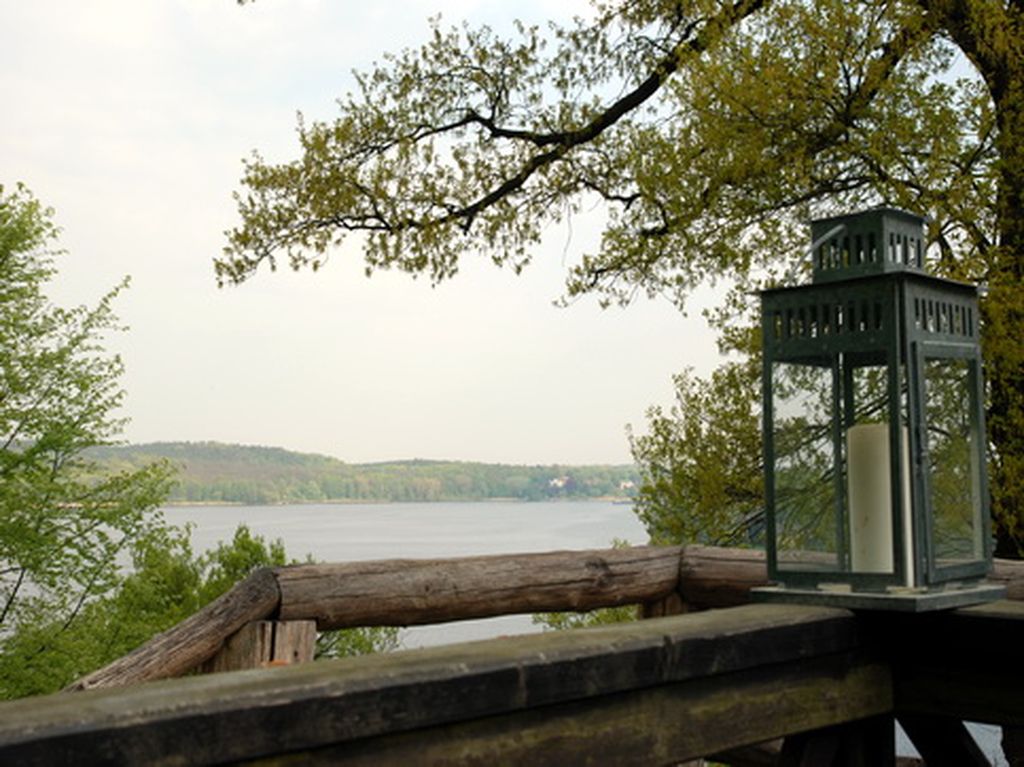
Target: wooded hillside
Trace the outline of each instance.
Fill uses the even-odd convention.
[[[177,442],[94,449],[89,456],[107,468],[124,468],[142,465],[166,458],[179,471],[170,502],[221,502],[256,504],[330,501],[435,501],[510,498],[522,500],[607,497],[629,498],[638,479],[634,466],[522,466],[451,461],[413,460],[363,464],[350,464],[328,456],[292,452],[281,448],[233,445],[210,442],[193,443]]]

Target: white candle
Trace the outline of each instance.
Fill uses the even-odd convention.
[[[893,532],[890,453],[889,448],[889,425],[884,423],[855,424],[847,432],[847,483],[850,529],[850,544],[851,566],[854,572],[893,573]],[[902,433],[903,525],[905,544],[903,554],[908,587],[913,584],[913,564],[911,541],[908,443],[906,428]]]

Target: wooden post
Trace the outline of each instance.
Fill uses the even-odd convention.
[[[296,620],[292,621],[274,621],[275,628],[271,664],[290,664],[310,662],[314,659],[317,634],[315,620]]]
[[[220,651],[202,666],[202,670],[207,673],[213,673],[306,662],[313,659],[315,648],[316,632],[315,621],[263,621],[249,622],[226,641]]]
[[[1001,743],[1003,752],[1009,766],[1012,767],[1024,767],[1024,727],[1004,726],[1002,729],[1002,738]]]
[[[217,652],[225,640],[247,623],[273,615],[280,605],[280,593],[275,575],[270,568],[260,568],[198,612],[119,659],[71,684],[66,690],[71,691],[136,684],[141,682],[179,676],[200,666]]]
[[[641,603],[639,613],[639,618],[644,619],[689,613],[688,605],[682,600],[681,595],[677,592],[673,592],[662,598],[655,600]]]
[[[783,767],[893,767],[895,763],[895,734],[893,716],[886,714],[813,731],[800,733],[787,737],[784,742],[779,762]]]
[[[991,767],[991,764],[960,720],[942,716],[932,716],[900,713],[899,718],[900,724],[929,767]]]

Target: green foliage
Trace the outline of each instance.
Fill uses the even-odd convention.
[[[545,630],[568,630],[635,621],[637,617],[638,606],[634,605],[624,605],[619,607],[602,608],[582,613],[566,612],[541,613],[533,615],[532,620],[535,625],[542,625]]]
[[[115,467],[97,465],[91,457],[110,446],[123,424],[113,416],[124,394],[117,383],[122,370],[119,358],[105,354],[101,340],[118,326],[110,305],[124,284],[104,296],[95,308],[58,309],[49,302],[43,289],[55,274],[50,246],[56,235],[50,214],[22,186],[7,194],[0,186],[0,699],[56,691],[76,678],[123,655],[205,605],[257,566],[285,564],[285,554],[280,541],[269,544],[240,527],[232,541],[199,558],[192,555],[187,532],[167,526],[156,509],[168,495],[171,473],[169,462],[154,458]],[[395,630],[357,630],[324,640],[331,653],[389,649],[395,645]]]
[[[96,307],[58,308],[49,302],[43,290],[54,274],[52,243],[57,235],[49,213],[21,186],[8,193],[0,186],[0,653],[5,667],[0,677],[7,685],[12,669],[28,675],[49,673],[46,666],[63,662],[52,651],[83,617],[83,613],[96,600],[111,594],[123,580],[119,565],[138,542],[159,533],[162,524],[154,509],[167,495],[169,468],[161,462],[117,472],[100,472],[87,460],[86,450],[114,440],[122,424],[114,415],[123,395],[118,383],[122,368],[119,358],[105,354],[101,340],[118,327],[110,305],[124,284],[104,296]],[[28,634],[37,636],[31,651],[22,651]]]
[[[133,569],[116,590],[83,606],[75,621],[66,626],[43,615],[39,621],[20,626],[4,645],[0,660],[0,699],[55,692],[77,678],[132,651],[158,633],[189,617],[257,568],[289,563],[281,540],[268,542],[241,524],[231,540],[200,556],[193,555],[187,531],[171,527],[156,527],[134,544]],[[398,647],[397,628],[385,627],[323,632],[318,638],[317,657],[332,657],[389,651]]]
[[[786,266],[803,234],[794,228],[813,202],[828,210],[880,200],[937,213],[935,233],[971,260],[993,227],[993,120],[992,98],[979,81],[950,84],[933,78],[951,64],[950,45],[914,3],[779,0],[735,4],[693,0],[681,3],[607,4],[595,19],[549,30],[522,26],[507,40],[484,28],[434,29],[423,47],[390,55],[359,79],[359,91],[342,99],[335,121],[300,125],[301,159],[272,167],[256,157],[247,166],[239,203],[242,225],[232,232],[218,268],[222,280],[239,281],[283,253],[293,266],[319,266],[328,247],[351,231],[362,231],[368,269],[395,267],[441,279],[452,275],[467,245],[501,263],[522,267],[545,225],[578,209],[590,193],[602,197],[611,214],[601,250],[583,260],[570,282],[570,293],[599,289],[616,298],[629,298],[637,288],[675,293],[680,300],[699,280],[728,274],[745,279],[752,265]]]
[[[989,284],[983,307],[994,513],[1004,554],[1024,545],[1024,279],[1024,13],[1020,2],[894,0],[686,0],[598,3],[592,17],[545,31],[522,26],[506,40],[486,28],[433,29],[422,47],[390,55],[359,77],[359,90],[339,101],[340,113],[332,122],[299,123],[300,158],[274,166],[255,156],[247,163],[238,202],[241,219],[216,266],[220,282],[240,282],[281,256],[294,268],[322,266],[328,251],[352,231],[361,234],[367,269],[396,268],[442,280],[455,274],[462,254],[477,253],[519,271],[546,228],[601,200],[609,216],[598,251],[582,254],[568,276],[568,296],[597,291],[604,301],[627,302],[639,293],[672,295],[679,305],[702,282],[729,281],[740,293],[802,269],[805,219],[883,203],[927,214],[932,266],[942,275]],[[974,76],[956,79],[952,67],[959,53],[975,67]]]
[[[630,436],[631,448],[643,480],[634,506],[654,544],[696,543],[743,546],[759,543],[763,518],[763,476],[760,425],[760,361],[755,358],[744,362],[730,362],[717,369],[706,382],[686,372],[675,377],[676,403],[667,414],[659,406],[649,409],[646,434]]]
[[[148,445],[106,448],[91,453],[106,468],[139,466],[158,459],[166,459],[179,469],[176,483],[169,498],[171,502],[293,503],[344,500],[357,501],[441,501],[495,499],[542,500],[566,498],[627,497],[630,484],[638,478],[632,466],[524,466],[420,460],[353,465],[325,456],[296,453],[277,448],[240,446],[215,443],[158,443]]]

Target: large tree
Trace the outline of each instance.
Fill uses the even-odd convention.
[[[939,274],[986,284],[983,307],[994,506],[1002,553],[1017,549],[1024,540],[1024,303],[1024,2],[1011,0],[641,0],[599,3],[589,18],[546,30],[523,26],[508,40],[485,28],[435,29],[424,46],[392,55],[359,78],[359,91],[343,99],[335,121],[300,125],[301,158],[274,166],[256,156],[247,164],[239,201],[241,219],[216,267],[221,282],[244,281],[263,263],[317,268],[347,233],[361,233],[368,270],[394,267],[441,280],[454,274],[463,253],[479,253],[519,270],[547,226],[600,199],[607,205],[608,219],[600,249],[583,255],[568,276],[569,295],[593,291],[612,301],[628,301],[638,293],[668,293],[681,304],[696,284],[724,278],[741,291],[792,272],[802,259],[805,219],[882,202],[928,214],[932,265]],[[959,60],[969,61],[974,76],[954,78]]]

